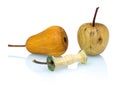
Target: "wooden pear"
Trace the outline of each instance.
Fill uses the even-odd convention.
[[[97,10],[96,11],[93,19],[93,23],[86,23],[82,25],[81,25],[78,31],[78,42],[81,49],[85,50],[88,55],[97,55],[103,52],[105,49],[108,43],[109,36],[109,32],[107,28],[104,24],[99,23],[95,23],[95,20],[97,12],[99,7],[95,9]]]
[[[29,52],[33,53],[34,54],[43,54],[53,56],[59,56],[63,54],[67,49],[68,45],[68,39],[67,35],[65,31],[62,27],[58,26],[53,26],[49,27],[43,31],[28,38],[26,42],[25,46]],[[13,45],[9,45],[9,46],[13,46]],[[14,45],[14,46],[18,46],[16,45]],[[19,44],[18,48],[20,46]]]

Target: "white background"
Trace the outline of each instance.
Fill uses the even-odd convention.
[[[120,87],[120,55],[119,47],[120,43],[119,36],[120,38],[119,30],[120,24],[119,22],[120,18],[120,14],[119,10],[120,6],[119,4],[119,0],[0,0],[0,31],[1,29],[0,36],[1,44],[0,76],[0,87],[56,87],[67,87],[71,86],[78,87],[102,87],[100,86]],[[60,69],[55,70],[57,71],[52,72],[48,70],[46,65],[39,65],[32,63],[32,59],[38,59],[42,61],[46,61],[46,56],[40,55],[35,55],[31,54],[24,48],[8,48],[7,45],[8,43],[15,44],[25,44],[27,38],[32,35],[38,33],[42,31],[48,27],[53,25],[57,25],[62,26],[65,30],[68,36],[69,40],[69,46],[67,50],[63,55],[70,54],[76,54],[80,49],[77,40],[77,32],[80,25],[87,22],[91,22],[96,8],[96,7],[100,6],[97,16],[96,21],[104,24],[108,27],[110,34],[109,42],[104,52],[100,55],[93,57],[88,57],[88,61],[86,65],[82,65],[77,63],[71,65],[67,67],[63,67]]]

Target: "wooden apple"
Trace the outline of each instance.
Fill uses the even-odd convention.
[[[78,31],[78,42],[81,49],[85,50],[85,52],[89,55],[97,55],[103,52],[105,49],[107,45],[109,37],[109,32],[107,28],[104,24],[99,23],[95,23],[96,15],[98,11],[99,7],[97,7],[94,15],[93,22],[91,23],[86,23],[80,26],[79,30]]]

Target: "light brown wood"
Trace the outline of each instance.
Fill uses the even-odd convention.
[[[73,54],[69,55],[66,55],[61,58],[57,58],[53,57],[53,61],[54,61],[56,67],[59,66],[66,66],[71,64],[75,62],[79,62],[83,64],[85,64],[87,61],[87,56],[85,52],[84,51],[83,49],[82,52],[81,50],[78,54],[74,55]]]
[[[106,26],[102,24],[98,23],[95,23],[95,25],[93,28],[92,23],[88,23],[81,25],[81,26],[78,31],[78,42],[81,49],[85,50],[87,54],[92,55],[97,55],[103,52],[107,45],[109,37],[109,32]]]

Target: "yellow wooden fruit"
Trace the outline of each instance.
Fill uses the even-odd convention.
[[[78,31],[78,42],[81,49],[85,50],[87,54],[92,55],[97,55],[103,52],[107,45],[109,37],[109,32],[107,28],[104,24],[99,23],[95,23],[95,20],[97,12],[99,8],[100,7],[97,7],[94,15],[93,22],[91,23],[86,23],[80,26],[79,30]]]
[[[81,25],[78,31],[78,41],[80,48],[85,50],[87,54],[92,55],[97,55],[103,52],[107,45],[109,37],[109,33],[107,27],[104,25],[99,23],[95,23],[95,25],[93,28],[92,23],[86,23],[82,25]]]
[[[58,26],[53,26],[49,27],[43,31],[39,33],[28,38],[26,42],[26,47],[29,52],[36,54],[42,54],[54,56],[59,56],[63,54],[67,49],[68,45],[68,39],[67,35],[65,31],[62,27]]]

